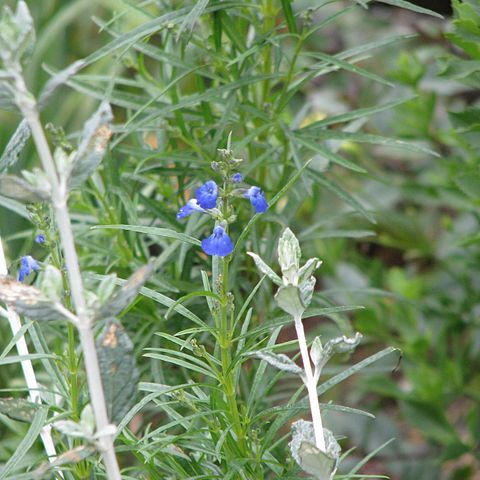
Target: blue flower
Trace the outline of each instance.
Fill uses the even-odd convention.
[[[241,173],[236,173],[231,177],[234,183],[238,183],[243,182],[243,177]]]
[[[29,275],[33,271],[38,271],[40,267],[38,263],[33,257],[28,255],[29,256],[26,256],[22,257],[21,262],[21,266],[20,266],[18,279],[19,281],[23,281],[25,277]]]
[[[181,219],[187,217],[195,211],[204,212],[205,212],[205,209],[201,207],[196,199],[192,199],[188,201],[186,205],[185,205],[180,209],[176,215],[176,219]]]
[[[218,195],[218,187],[216,183],[212,180],[206,182],[206,183],[196,190],[196,198],[201,208],[207,209],[215,208]]]
[[[228,255],[233,252],[234,246],[231,240],[225,230],[222,226],[216,226],[213,231],[212,235],[202,241],[202,247],[203,251],[209,255],[215,255],[223,257]]]
[[[259,187],[251,186],[244,195],[245,198],[249,198],[252,205],[255,209],[256,213],[262,213],[266,211],[268,207],[268,204],[265,199],[264,193]]]
[[[46,239],[45,235],[43,234],[38,234],[35,238],[35,242],[39,244],[41,244],[45,243]]]

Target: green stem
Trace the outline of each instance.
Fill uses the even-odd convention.
[[[231,367],[231,344],[232,334],[228,320],[228,300],[227,296],[228,290],[228,265],[229,261],[225,258],[223,262],[222,287],[222,295],[223,299],[221,308],[220,329],[221,356],[223,379],[228,409],[232,418],[232,428],[237,438],[239,447],[244,454],[245,451],[245,435],[243,430],[235,394],[234,373]]]

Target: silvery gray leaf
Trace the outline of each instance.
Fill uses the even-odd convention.
[[[116,316],[124,310],[136,297],[141,288],[154,272],[154,260],[152,260],[147,264],[142,267],[129,277],[116,294],[113,295],[98,311],[95,316],[98,319],[102,319]],[[112,277],[111,281],[116,280]]]
[[[35,187],[25,180],[17,176],[4,174],[5,175],[0,175],[0,191],[2,195],[26,203],[31,203],[45,201],[49,199],[49,195],[48,191],[41,189]]]
[[[0,172],[6,169],[15,163],[18,159],[20,154],[24,148],[31,135],[30,129],[26,120],[22,120],[6,147],[0,159]],[[55,75],[45,84],[39,96],[38,105],[39,110],[43,109],[59,87],[65,83],[82,68],[85,64],[84,60],[79,60]],[[7,89],[5,92],[5,101],[10,104],[12,95]],[[0,108],[2,104],[2,88],[0,84]],[[6,89],[5,85],[3,88]]]
[[[14,94],[13,90],[9,84],[5,81],[1,80],[0,83],[0,109],[8,111],[17,111],[17,107],[14,101]]]
[[[60,455],[53,461],[44,463],[34,471],[34,478],[39,479],[46,478],[46,473],[53,472],[55,468],[71,464],[75,464],[79,462],[84,460],[96,452],[96,448],[91,445],[87,445],[74,448]]]
[[[85,124],[77,152],[73,160],[68,182],[70,187],[78,187],[94,172],[99,165],[105,154],[107,146],[112,134],[110,126],[113,117],[110,105],[106,102],[102,102],[99,108]]]
[[[38,108],[43,109],[56,92],[58,88],[64,84],[81,69],[85,66],[85,60],[78,60],[64,69],[52,76],[47,82],[43,88],[39,96],[38,101]]]
[[[316,351],[311,353],[312,360],[315,365],[315,376],[318,380],[321,370],[334,354],[339,353],[343,353],[353,351],[359,344],[363,337],[359,332],[356,332],[355,336],[351,338],[344,336],[335,338],[330,340],[321,348],[319,348],[319,343],[314,341],[312,348],[316,345]]]
[[[25,146],[27,142],[30,137],[30,129],[26,120],[22,120],[13,135],[10,139],[0,159],[0,172],[6,169],[15,163],[18,159],[20,154]]]
[[[253,354],[262,360],[266,361],[269,364],[281,370],[289,373],[293,373],[299,375],[303,375],[303,369],[300,367],[287,356],[283,354],[276,354],[271,352],[265,351],[258,351]]]
[[[71,420],[59,420],[52,423],[53,428],[64,434],[73,438],[79,438],[92,439],[93,435],[93,429],[91,429],[89,425],[86,425],[80,422],[75,422]]]
[[[299,284],[300,296],[302,303],[305,308],[309,306],[314,292],[314,288],[316,283],[315,277],[311,276]]]
[[[10,306],[20,315],[24,315],[33,320],[44,321],[72,319],[65,315],[66,310],[59,302],[53,301],[46,296],[42,291],[32,286],[29,286],[5,276],[0,276],[0,301]]]
[[[62,296],[63,290],[63,280],[61,272],[55,267],[51,265],[47,265],[42,273],[40,285],[40,289],[47,297],[53,301],[60,301]]]
[[[301,252],[298,240],[290,229],[286,228],[282,234],[278,244],[278,259],[282,272],[288,283],[295,285],[298,283],[298,275]]]
[[[15,13],[12,12],[8,6],[4,6],[0,22],[0,56],[6,66],[14,66],[16,62],[25,61],[26,55],[30,54],[33,49],[35,42],[35,32],[33,20],[26,4],[23,0],[19,0]]]
[[[31,423],[37,410],[42,407],[40,404],[31,402],[27,400],[20,398],[2,397],[0,400],[0,413],[14,420],[20,421],[22,422]]]
[[[97,340],[96,345],[107,407],[110,421],[118,424],[129,410],[135,399],[137,392],[138,372],[136,366],[132,343],[129,337],[119,322],[114,319],[110,319],[102,331]]]
[[[256,254],[251,252],[247,252],[248,255],[252,257],[258,269],[262,273],[268,276],[274,283],[278,285],[282,285],[282,279],[265,263],[261,257]]]
[[[319,259],[315,257],[308,260],[299,270],[298,274],[300,283],[312,276],[315,270],[319,268],[322,263]]]
[[[282,310],[296,318],[301,317],[305,309],[300,296],[300,292],[299,288],[292,285],[285,286],[281,286],[275,295],[275,299]]]
[[[325,453],[316,447],[314,431],[312,422],[308,422],[303,420],[299,420],[292,425],[292,439],[289,445],[293,458],[302,469],[319,480],[331,480],[335,474],[337,467],[340,454],[340,447],[333,435],[329,430],[323,428],[323,432],[326,448]]]

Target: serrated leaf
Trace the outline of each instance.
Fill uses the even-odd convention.
[[[315,436],[312,422],[308,422],[303,420],[300,420],[292,424],[292,439],[289,445],[293,458],[303,470],[320,480],[329,480],[333,478],[336,470],[340,453],[340,447],[333,435],[329,430],[323,429],[326,451],[324,452],[315,446]]]
[[[59,303],[49,298],[40,290],[32,286],[29,286],[4,276],[0,276],[0,300],[10,306],[20,315],[24,315],[33,320],[43,321],[71,319],[73,315],[69,315],[69,312]]]
[[[110,319],[99,336],[96,343],[100,368],[109,418],[111,422],[118,424],[133,404],[137,391],[138,373],[134,356],[132,343],[129,337],[119,322],[114,319]]]
[[[19,398],[0,398],[0,414],[5,415],[14,420],[24,422],[31,423],[38,409],[42,408],[41,405]]]
[[[265,263],[261,257],[256,254],[251,252],[247,252],[248,255],[252,257],[258,269],[262,273],[270,278],[274,283],[278,285],[282,285],[282,279]]]
[[[271,352],[265,351],[258,351],[251,354],[265,361],[270,365],[275,367],[282,371],[299,375],[303,375],[303,369],[300,367],[287,356],[283,354],[276,354]]]
[[[92,174],[99,165],[106,151],[107,146],[112,134],[110,126],[113,117],[110,105],[106,102],[102,102],[99,108],[85,124],[77,152],[73,160],[68,182],[70,187],[78,187]]]
[[[139,292],[142,287],[154,272],[154,262],[152,259],[148,264],[143,266],[130,276],[127,280],[121,287],[118,292],[111,297],[99,310],[95,315],[96,319],[100,319],[114,317],[121,313],[124,309],[128,307],[132,301],[136,298]],[[115,278],[111,277],[111,281],[114,282]]]
[[[0,176],[0,192],[5,196],[26,203],[42,202],[49,199],[49,194],[48,190],[40,189],[36,188],[24,179],[13,175],[4,174]]]

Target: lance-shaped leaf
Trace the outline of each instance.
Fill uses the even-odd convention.
[[[19,315],[24,315],[33,320],[45,321],[56,320],[66,320],[74,321],[76,317],[57,301],[53,300],[48,297],[40,290],[32,286],[29,286],[4,276],[0,276],[0,300],[14,309]]]
[[[129,410],[134,401],[137,391],[138,374],[133,353],[132,343],[127,334],[118,321],[110,318],[97,340],[96,345],[107,407],[110,421],[118,424]]]
[[[283,354],[276,354],[271,352],[265,351],[257,351],[252,354],[257,357],[280,370],[290,373],[293,373],[299,375],[303,375],[303,369],[300,367],[287,356]]]
[[[99,165],[106,151],[107,146],[112,134],[110,126],[113,117],[110,105],[106,102],[102,102],[99,108],[95,113],[85,124],[80,143],[76,154],[72,162],[68,183],[70,187],[78,187],[92,174]]]
[[[256,254],[251,252],[247,252],[248,255],[252,257],[256,265],[260,272],[269,277],[274,283],[278,285],[282,285],[282,280],[271,268],[271,267],[266,264],[261,257]]]
[[[315,258],[310,258],[300,269],[298,273],[299,277],[299,282],[302,282],[308,279],[313,275],[314,271],[320,267],[322,263],[318,258],[314,257]]]
[[[53,75],[47,82],[43,88],[39,96],[38,101],[38,108],[43,109],[51,98],[52,98],[56,91],[81,69],[85,64],[85,60],[78,60],[64,69]]]
[[[319,337],[316,337],[312,344],[310,352],[310,356],[315,366],[315,378],[318,379],[324,366],[335,353],[343,353],[353,351],[359,344],[363,337],[359,332],[356,332],[355,336],[351,338],[344,336],[335,338],[330,340],[323,346]]]
[[[26,144],[31,135],[27,120],[22,120],[11,138],[8,143],[0,159],[0,172],[6,169],[12,165],[18,160],[19,156]],[[1,187],[0,191],[2,191]]]
[[[298,274],[300,262],[301,252],[298,240],[290,229],[286,227],[279,241],[278,248],[278,259],[283,275],[290,284],[297,285],[298,281]]]
[[[316,281],[315,277],[311,276],[305,280],[299,283],[300,298],[303,305],[306,309],[310,305],[313,294]]]
[[[43,464],[34,471],[35,478],[45,478],[46,474],[53,471],[55,468],[60,467],[66,465],[75,464],[79,462],[84,460],[96,452],[96,448],[90,445],[88,446],[82,446],[74,448],[64,453],[58,457],[52,462],[47,462]]]
[[[154,260],[151,260],[150,262],[139,269],[129,277],[116,294],[113,295],[98,311],[95,316],[98,319],[108,318],[116,316],[124,310],[136,297],[142,287],[154,272]],[[110,281],[114,282],[114,277],[112,277]]]
[[[303,420],[299,420],[292,425],[292,439],[289,445],[292,455],[295,460],[302,469],[319,480],[331,480],[335,474],[341,450],[339,445],[331,432],[327,429],[323,429],[323,432],[326,448],[324,452],[317,448],[315,444],[315,438],[313,424]]]
[[[13,398],[0,398],[0,413],[14,420],[20,421],[22,422],[31,423],[38,409],[43,407],[41,405],[19,398]]]
[[[5,196],[26,203],[31,203],[44,201],[48,200],[50,196],[49,189],[50,187],[48,183],[44,183],[43,188],[32,184],[25,180],[17,176],[4,174],[5,175],[0,175],[0,192]]]

